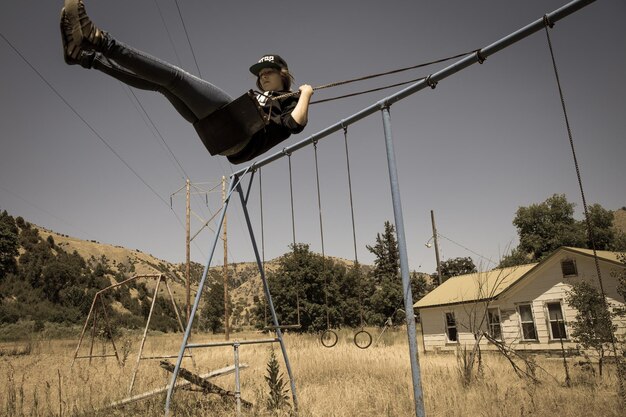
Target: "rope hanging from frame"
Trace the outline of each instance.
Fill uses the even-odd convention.
[[[300,287],[298,279],[296,277],[296,300],[297,324],[278,325],[279,329],[296,329],[301,328],[300,309]],[[262,252],[263,271],[265,274],[264,234],[263,208],[262,189],[262,181],[261,170],[259,167],[259,184],[260,196],[261,228]],[[292,227],[293,247],[295,251],[295,222],[293,200],[293,187],[292,178],[291,155],[288,155],[289,161],[289,168],[290,190],[291,201]],[[267,302],[264,303],[265,309],[264,329],[267,330],[276,329],[276,326],[269,326],[267,320]]]
[[[318,208],[320,229],[320,233],[322,257],[322,272],[325,281],[324,290],[324,297],[326,317],[326,330],[321,334],[320,339],[322,345],[328,348],[335,346],[338,340],[338,335],[330,327],[330,313],[328,301],[328,281],[326,271],[326,263],[324,241],[323,223],[319,175],[319,169],[317,147],[317,141],[313,142],[314,150],[314,156],[316,176],[316,185],[318,201]]]
[[[411,66],[388,71],[374,74],[367,75],[351,79],[324,84],[313,88],[314,91],[331,88],[356,82],[363,81],[375,78],[407,71],[410,70],[424,67],[462,57],[470,54],[479,53],[480,49],[476,49],[474,50],[439,59]],[[341,99],[369,93],[413,83],[427,78],[429,77],[419,77],[411,80],[392,84],[381,87],[366,90],[321,100],[313,101],[309,104],[316,104]],[[272,97],[272,100],[277,100],[292,96],[298,95],[300,91],[295,91]]]
[[[261,242],[262,264],[262,271],[265,276],[265,256],[264,233],[264,227],[263,204],[262,181],[262,168],[259,168],[259,189],[260,211],[261,235]],[[268,327],[267,314],[267,301],[265,296],[263,297],[264,303],[264,327]],[[268,285],[269,288],[269,282]]]
[[[361,329],[354,336],[353,341],[356,346],[361,349],[367,349],[372,343],[372,337],[370,333],[365,330],[364,325],[363,302],[362,303],[363,293],[361,275],[361,268],[358,261],[357,246],[355,221],[351,174],[349,158],[348,137],[348,129],[344,125],[343,129],[346,159],[347,175],[348,182],[352,229],[354,252],[354,267],[358,284],[359,311],[360,319],[360,325]],[[364,342],[359,342],[359,339],[364,339]]]
[[[293,182],[292,167],[291,154],[288,154],[289,179],[290,195],[291,218],[292,222],[292,240],[293,250],[295,254],[296,246],[295,219],[294,207],[293,188]],[[298,327],[301,327],[300,302],[300,293],[301,287],[297,275],[296,278],[296,302],[297,324]]]
[[[583,205],[587,234],[592,247],[594,261],[600,289],[604,305],[607,311],[609,311],[609,305],[607,301],[602,278],[591,221],[586,200],[575,147],[567,113],[564,97],[555,58],[549,31],[554,25],[545,14],[543,18],[545,32],[550,53],[559,94],[570,145]],[[623,383],[623,367],[618,365],[617,368],[620,394],[623,399],[626,395]],[[619,358],[616,343],[615,333],[611,330],[610,334],[611,338],[611,345],[615,358]]]

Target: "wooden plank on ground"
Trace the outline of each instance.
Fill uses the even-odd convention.
[[[223,397],[231,397],[235,398],[236,394],[234,391],[226,390],[191,372],[181,367],[179,369],[178,376],[202,388],[204,393],[212,393],[217,394]],[[174,372],[176,366],[166,361],[161,361],[160,366],[170,372]],[[240,398],[241,403],[244,407],[251,408],[253,404]]]
[[[135,402],[145,399],[150,398],[165,392],[169,389],[169,385],[140,394],[109,404],[106,408],[116,407],[129,404]],[[234,373],[235,369],[234,365],[219,369],[218,369],[206,374],[200,375],[198,376],[204,380]],[[183,388],[192,384],[188,381],[187,381],[182,381],[176,384],[177,388]],[[240,364],[238,368],[243,369],[248,368],[248,364]]]

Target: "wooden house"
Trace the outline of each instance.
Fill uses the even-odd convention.
[[[541,262],[537,263],[470,274],[451,278],[421,299],[414,306],[420,313],[423,347],[426,352],[453,350],[464,345],[471,349],[475,342],[474,333],[484,331],[496,340],[501,341],[517,350],[538,351],[550,351],[577,348],[571,337],[569,324],[575,319],[577,311],[567,304],[566,300],[572,284],[580,280],[586,280],[598,287],[598,275],[595,259],[591,250],[568,247],[561,247]],[[618,258],[618,254],[607,251],[597,251],[598,267],[607,299],[612,308],[624,306],[624,299],[618,293],[618,274],[625,272],[626,267]],[[618,337],[623,337],[626,332],[626,323],[623,317],[618,322]],[[482,337],[481,350],[496,349],[493,344]]]

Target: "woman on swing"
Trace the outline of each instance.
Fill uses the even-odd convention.
[[[181,116],[192,124],[198,122],[234,99],[215,86],[179,68],[119,42],[109,34],[97,28],[87,16],[83,0],[66,0],[61,15],[61,31],[65,62],[70,65],[79,65],[85,68],[95,68],[135,88],[160,92],[169,100]],[[220,153],[228,158],[230,162],[236,164],[246,162],[267,151],[293,134],[300,133],[307,124],[309,103],[313,92],[312,86],[306,84],[299,87],[299,97],[293,95],[275,100],[271,98],[289,92],[293,78],[285,61],[279,55],[265,55],[249,69],[257,78],[256,85],[262,92],[255,96],[268,120],[266,126],[254,134]]]

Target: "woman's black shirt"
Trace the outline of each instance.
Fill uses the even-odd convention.
[[[227,156],[228,160],[234,164],[238,164],[246,162],[266,152],[278,144],[289,138],[291,134],[301,133],[305,126],[298,124],[291,115],[298,101],[298,96],[292,96],[277,100],[270,100],[259,94],[257,98],[265,113],[270,115],[270,121],[265,127],[255,134],[244,148],[240,151],[232,155]],[[277,96],[285,92],[272,92],[271,94]]]

